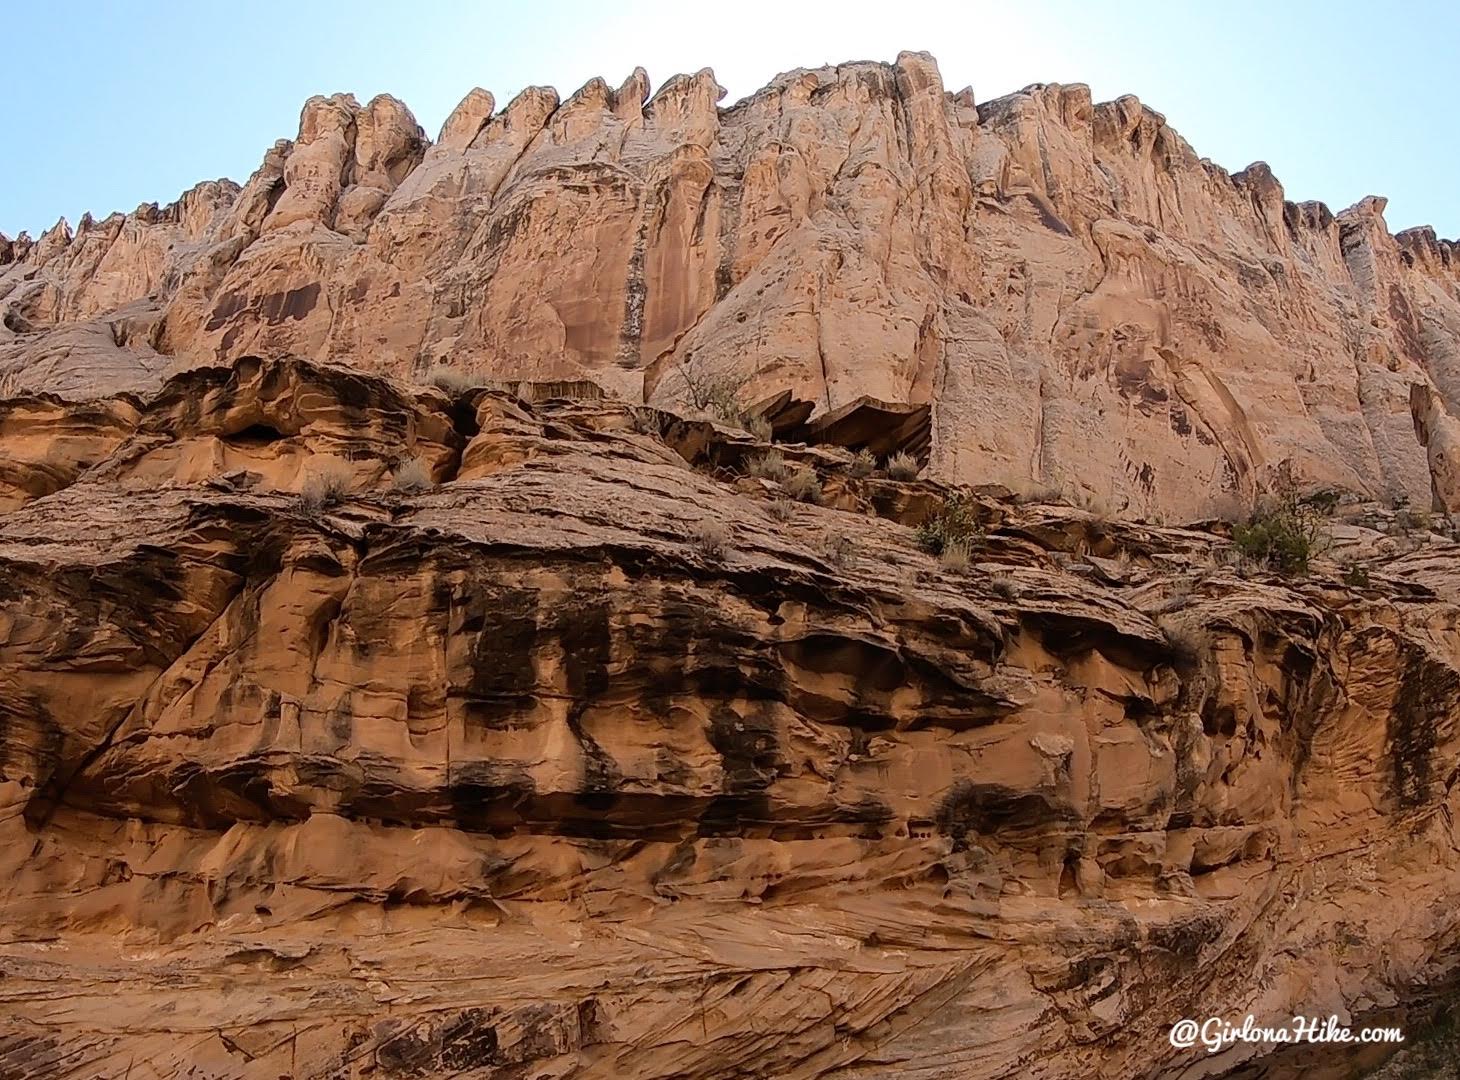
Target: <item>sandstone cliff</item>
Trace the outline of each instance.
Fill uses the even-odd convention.
[[[400,376],[443,362],[511,379],[591,380],[632,400],[663,404],[683,399],[681,370],[748,379],[751,396],[789,389],[825,412],[864,396],[932,406],[932,475],[945,480],[1057,488],[1131,514],[1197,515],[1260,490],[1272,465],[1287,461],[1309,482],[1453,511],[1460,507],[1460,262],[1455,245],[1422,228],[1390,236],[1377,198],[1335,215],[1320,203],[1292,204],[1264,164],[1231,174],[1199,157],[1160,115],[1131,97],[1094,105],[1085,86],[1040,85],[981,105],[966,91],[950,95],[928,56],[904,53],[894,65],[863,63],[788,73],[729,109],[710,70],[672,79],[654,94],[642,69],[615,89],[597,78],[567,98],[534,86],[498,111],[491,93],[472,90],[430,144],[405,105],[393,99],[311,98],[295,139],[278,143],[244,186],[204,182],[176,202],[0,244],[0,373],[15,371],[22,387],[71,395],[154,390],[167,372],[255,353],[339,361]]]
[[[1241,1066],[1249,1046],[1212,1059],[1167,1045],[1173,1018],[1225,1014],[1396,1017],[1454,979],[1460,886],[1454,819],[1460,726],[1460,547],[1417,526],[1404,544],[1375,529],[1382,512],[1355,505],[1332,523],[1333,552],[1299,582],[1228,566],[1224,529],[1133,525],[983,487],[962,495],[983,532],[967,568],[921,553],[913,531],[953,497],[941,483],[867,475],[839,445],[785,444],[787,462],[820,478],[820,502],[787,503],[751,463],[766,448],[751,435],[629,404],[477,389],[456,396],[310,361],[245,359],[177,374],[152,395],[22,396],[0,406],[0,1076],[93,1077],[1134,1077],[1215,1074]],[[326,502],[298,496],[329,469],[340,489]]]
[[[1460,774],[1460,547],[1441,511],[1460,511],[1460,260],[1427,229],[1389,235],[1378,199],[1341,212],[1289,203],[1264,165],[1228,176],[1132,97],[1097,106],[1081,86],[1038,86],[988,104],[946,92],[929,57],[792,72],[727,110],[712,74],[589,84],[566,100],[533,87],[502,108],[474,89],[431,143],[399,101],[316,97],[246,185],[209,181],[173,203],[0,244],[0,1078],[828,1078],[1348,1076],[1380,1055],[1175,1050],[1165,1036],[1177,1017],[1339,1015],[1346,1023],[1417,1023],[1460,979],[1455,777]],[[1281,474],[1333,507],[1309,573],[1287,578],[1235,558],[1229,517]],[[956,516],[969,530],[968,560],[929,555],[918,531]],[[711,387],[731,388],[755,422],[732,429],[695,404]]]

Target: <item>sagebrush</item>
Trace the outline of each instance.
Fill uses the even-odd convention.
[[[849,469],[850,475],[856,478],[863,478],[875,471],[877,464],[876,456],[865,448],[858,451],[854,456]]]
[[[958,544],[971,551],[983,541],[984,531],[978,519],[978,506],[971,498],[956,494],[949,497],[938,512],[918,526],[916,534],[917,544],[923,551],[940,556],[948,546]]]
[[[746,471],[750,476],[780,482],[785,480],[790,474],[790,469],[779,450],[770,450],[765,453],[749,458],[746,464]]]
[[[470,372],[460,368],[437,364],[426,373],[425,381],[446,393],[453,395],[459,395],[487,385],[487,380],[484,376]]]
[[[299,495],[299,503],[301,510],[310,515],[317,515],[342,502],[348,497],[353,479],[353,473],[347,464],[337,459],[327,459],[310,469],[301,487]]]
[[[905,452],[896,452],[887,459],[887,473],[894,480],[906,481],[915,480],[922,469],[915,457]]]
[[[725,525],[718,521],[706,521],[697,526],[694,535],[695,546],[706,558],[719,559],[724,555],[728,544],[728,531]]]
[[[414,494],[426,491],[434,485],[430,468],[424,458],[417,456],[403,463],[394,471],[391,482],[392,491],[403,494]]]
[[[783,482],[783,488],[790,497],[796,501],[810,503],[820,503],[822,496],[822,485],[818,474],[811,468],[801,468],[790,473]]]

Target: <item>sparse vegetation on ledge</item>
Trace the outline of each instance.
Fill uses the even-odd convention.
[[[750,476],[778,482],[785,481],[791,470],[778,450],[769,450],[763,454],[752,457],[747,461],[746,470]]]
[[[705,557],[712,560],[722,559],[727,549],[729,536],[728,529],[721,521],[704,521],[696,527],[693,538],[696,549]]]
[[[887,471],[890,478],[901,481],[907,481],[916,480],[922,468],[917,461],[911,454],[904,452],[898,452],[891,455],[887,461]]]
[[[783,482],[783,486],[788,495],[796,501],[815,504],[820,503],[822,496],[822,485],[819,477],[813,469],[804,467],[790,473]]]
[[[1278,494],[1261,503],[1245,522],[1234,525],[1232,531],[1234,545],[1242,556],[1286,576],[1302,576],[1308,573],[1313,559],[1325,546],[1324,517],[1317,508],[1289,494]]]
[[[949,496],[940,511],[919,525],[916,532],[916,541],[920,549],[934,555],[942,555],[946,548],[957,545],[970,552],[984,539],[984,531],[978,519],[977,504],[967,496],[956,494]]]
[[[391,480],[391,490],[400,494],[417,494],[430,489],[433,485],[430,468],[422,457],[414,457],[400,465],[395,471]]]
[[[483,376],[460,368],[443,365],[436,365],[427,371],[423,381],[451,395],[459,395],[488,385],[488,380]]]
[[[327,458],[311,467],[298,496],[299,507],[308,516],[317,516],[346,500],[350,491],[353,475],[348,465],[338,459]]]

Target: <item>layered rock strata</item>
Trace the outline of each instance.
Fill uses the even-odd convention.
[[[423,388],[313,361],[243,359],[177,374],[152,394],[21,397],[0,410],[0,1076],[87,1077],[1128,1077],[1212,1075],[1259,1063],[1248,1045],[1211,1058],[1167,1044],[1174,1018],[1213,1015],[1392,1017],[1449,986],[1456,969],[1455,763],[1460,742],[1460,592],[1455,543],[1410,522],[1406,538],[1376,530],[1386,511],[1353,505],[1328,527],[1335,547],[1300,581],[1229,566],[1224,526],[1149,526],[1012,498],[1006,489],[862,475],[846,447],[794,442],[779,452],[821,480],[820,503],[789,503],[752,462],[768,448],[753,436],[622,400]],[[967,568],[922,553],[913,530],[957,495],[984,530]]]

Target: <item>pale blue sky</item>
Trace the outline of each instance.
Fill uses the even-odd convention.
[[[616,84],[638,63],[657,86],[674,73],[712,66],[733,102],[781,71],[852,59],[891,59],[902,49],[927,49],[937,57],[950,91],[971,83],[980,102],[1034,82],[1087,82],[1099,101],[1130,92],[1164,113],[1199,153],[1232,170],[1266,159],[1293,199],[1324,199],[1336,212],[1369,193],[1388,195],[1391,230],[1432,223],[1443,237],[1460,237],[1460,164],[1454,71],[1460,51],[1460,5],[1444,2],[1334,3],[1234,0],[1206,3],[1073,0],[923,3],[912,0],[813,5],[787,0],[723,4],[556,1],[532,5],[384,0],[119,3],[0,1],[0,37],[5,43],[3,159],[0,163],[0,231],[38,233],[57,219],[170,201],[197,180],[222,176],[244,181],[273,140],[295,134],[299,107],[309,94],[349,91],[363,101],[381,91],[404,99],[432,138],[448,111],[475,84],[494,92],[500,107],[528,83],[555,85],[564,96],[597,74]]]

